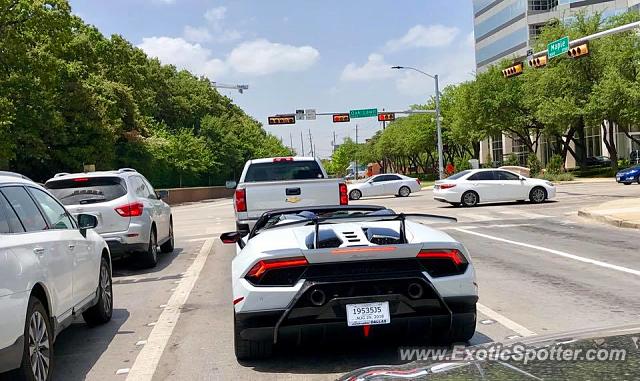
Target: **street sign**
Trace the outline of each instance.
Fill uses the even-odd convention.
[[[306,120],[316,120],[316,110],[314,109],[306,109],[305,112],[305,116]]]
[[[351,119],[360,118],[373,117],[377,117],[379,111],[375,108],[371,109],[350,110],[349,114]]]
[[[569,50],[569,37],[564,37],[548,44],[547,47],[548,59],[550,59],[563,54]]]
[[[295,115],[295,119],[298,120],[304,120],[305,118],[305,110],[301,109],[297,109]]]

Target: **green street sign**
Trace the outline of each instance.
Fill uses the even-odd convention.
[[[564,37],[552,42],[547,45],[547,51],[548,59],[550,59],[563,54],[569,50],[569,37]]]
[[[371,109],[350,110],[349,115],[351,119],[357,118],[376,117],[377,117],[379,111],[375,108]]]

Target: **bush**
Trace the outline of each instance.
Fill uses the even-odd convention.
[[[548,165],[547,163],[546,173],[556,175],[561,173],[563,168],[563,164],[562,157],[559,155],[553,155],[550,159]]]
[[[537,177],[541,172],[541,163],[537,156],[535,154],[531,153],[530,153],[527,159],[527,164],[530,170],[530,177]]]
[[[506,166],[519,166],[520,164],[518,158],[516,154],[512,152],[512,153],[509,154],[507,158],[504,162],[503,165]]]
[[[456,173],[461,171],[471,169],[471,165],[469,162],[470,158],[465,156],[466,157],[459,158],[461,157],[458,157],[454,159],[454,163],[455,171]]]
[[[543,173],[542,179],[544,179],[550,181],[572,181],[576,178],[573,174],[568,172],[564,173],[559,173],[553,174],[548,172],[544,174]]]

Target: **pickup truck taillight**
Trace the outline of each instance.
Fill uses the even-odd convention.
[[[144,205],[140,202],[136,202],[128,204],[115,208],[115,210],[120,216],[125,217],[134,217],[141,216],[143,212]]]
[[[244,189],[236,189],[235,194],[235,208],[236,212],[246,212],[247,210],[246,195],[246,190]]]
[[[339,191],[340,205],[348,205],[348,196],[347,187],[345,183],[340,183],[339,186]]]

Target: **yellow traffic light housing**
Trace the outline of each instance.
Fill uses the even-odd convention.
[[[519,75],[523,73],[523,64],[524,63],[520,62],[514,65],[503,70],[502,71],[503,77],[507,78]]]
[[[547,65],[548,61],[548,57],[545,55],[541,56],[532,58],[529,62],[530,67],[539,68]]]
[[[268,125],[272,125],[295,124],[296,120],[295,115],[291,114],[286,114],[288,115],[279,115],[268,117]]]
[[[578,58],[589,54],[588,44],[583,44],[569,49],[567,53],[569,57],[574,58]]]
[[[378,121],[394,121],[395,119],[395,113],[382,112],[384,113],[378,113]]]

